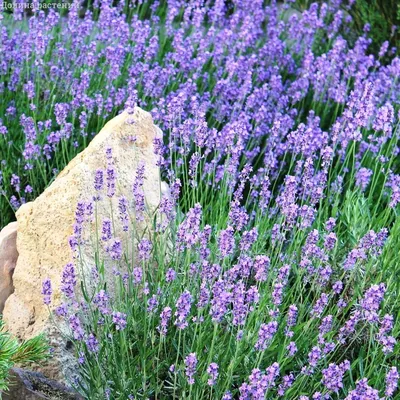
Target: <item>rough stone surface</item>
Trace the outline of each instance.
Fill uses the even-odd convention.
[[[74,393],[64,386],[55,381],[47,379],[41,373],[24,370],[17,368],[13,368],[10,372],[10,383],[9,390],[2,394],[4,400],[41,400],[45,399],[50,400],[80,400],[82,397]]]
[[[12,222],[1,230],[0,235],[0,315],[3,311],[5,302],[14,291],[12,278],[18,257],[18,253],[16,245],[17,235],[17,222]]]
[[[20,339],[28,339],[42,332],[46,333],[55,350],[54,360],[41,370],[46,376],[57,379],[68,374],[67,368],[71,368],[71,357],[66,349],[66,343],[50,319],[48,308],[43,303],[41,292],[43,279],[50,278],[53,286],[52,309],[61,304],[60,279],[63,268],[72,258],[72,253],[68,243],[72,234],[76,208],[78,201],[91,201],[94,194],[93,184],[96,169],[106,170],[105,150],[111,147],[117,179],[115,196],[110,200],[104,191],[103,201],[97,203],[97,222],[110,216],[110,209],[118,210],[118,197],[123,195],[132,203],[132,187],[138,163],[145,162],[145,179],[143,187],[148,213],[144,221],[136,224],[136,232],[139,236],[143,232],[160,200],[160,174],[153,148],[153,140],[161,132],[153,123],[150,114],[136,107],[133,113],[124,112],[108,122],[94,138],[87,148],[73,159],[48,188],[34,201],[24,205],[17,211],[18,230],[17,245],[19,256],[13,278],[15,291],[7,300],[4,311],[4,320],[9,330]],[[96,224],[92,222],[86,234],[86,243],[80,247],[84,262],[81,271],[83,275],[89,274],[94,265],[94,247],[90,242],[96,234]],[[121,226],[117,222],[114,235],[122,240],[126,238]],[[111,262],[106,269],[111,274]]]

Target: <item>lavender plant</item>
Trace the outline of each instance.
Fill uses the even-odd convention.
[[[74,262],[66,265],[60,282],[66,301],[55,312],[68,325],[77,356],[78,372],[72,384],[87,398],[238,398],[243,399],[286,398],[313,398],[380,399],[382,395],[391,398],[397,388],[396,337],[398,328],[393,312],[397,306],[396,285],[390,272],[394,261],[389,254],[397,246],[399,222],[393,224],[390,237],[386,228],[375,231],[350,220],[370,207],[364,203],[357,207],[357,201],[364,198],[359,189],[352,194],[352,212],[347,216],[345,208],[338,219],[331,217],[316,229],[306,225],[297,203],[298,189],[289,175],[277,201],[281,203],[274,216],[259,207],[251,217],[242,209],[248,220],[246,226],[239,227],[230,218],[235,205],[233,201],[229,210],[220,209],[215,221],[208,218],[199,202],[184,215],[175,202],[177,197],[164,197],[160,203],[168,201],[179,212],[166,223],[163,206],[158,209],[151,237],[137,238],[134,221],[126,228],[137,248],[132,252],[128,247],[114,251],[116,223],[127,226],[119,211],[101,224],[103,235],[92,280],[78,282],[79,271],[87,262],[73,245]],[[104,275],[104,265],[114,263],[114,285]],[[43,288],[44,302],[49,303],[49,283],[45,280]],[[238,188],[249,180],[249,168],[245,168]],[[110,202],[105,185],[99,192],[102,201]],[[229,193],[230,180],[225,180],[220,190]],[[352,223],[357,229],[346,228],[339,236],[340,226]],[[286,210],[298,209],[297,214],[287,218]],[[238,194],[236,189],[225,199],[228,203]],[[358,240],[348,248],[351,239],[345,237],[354,234]],[[85,210],[88,204],[78,204],[77,217],[81,208]],[[137,180],[133,180],[132,191],[138,191]],[[217,227],[222,219],[228,228]],[[98,189],[97,176],[93,190]],[[79,234],[86,228],[83,222]]]
[[[399,57],[384,42],[377,57],[369,52],[368,29],[352,43],[344,38],[352,22],[339,1],[311,5],[307,11],[296,12],[286,3],[203,1],[161,1],[111,4],[102,0],[81,18],[77,2],[64,18],[55,12],[36,11],[29,19],[17,12],[0,20],[2,37],[0,147],[4,156],[0,180],[3,192],[1,225],[8,221],[8,210],[37,195],[107,120],[121,110],[139,105],[150,111],[164,133],[164,140],[156,139],[155,148],[164,179],[170,183],[171,195],[163,198],[147,237],[136,237],[135,220],[143,222],[147,212],[142,187],[145,166],[140,166],[132,177],[133,204],[123,197],[111,218],[97,221],[99,242],[93,244],[99,251],[90,286],[82,277],[79,247],[87,209],[93,210],[97,204],[78,203],[75,237],[71,241],[74,256],[61,277],[65,302],[55,314],[70,326],[70,338],[76,352],[77,374],[72,384],[88,399],[166,398],[267,399],[373,399],[396,398],[399,350],[396,339],[400,327],[397,317],[399,306],[397,269],[400,226],[398,215],[400,188],[398,152]],[[93,189],[94,203],[114,197],[117,177],[110,168],[97,172]],[[112,221],[133,237],[135,255],[115,234]],[[112,286],[106,279],[102,266],[107,262],[115,266]],[[43,294],[45,303],[51,302],[51,285],[45,280]]]

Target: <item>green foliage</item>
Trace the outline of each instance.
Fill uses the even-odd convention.
[[[350,13],[353,18],[355,28],[361,33],[365,24],[370,24],[371,29],[370,36],[373,42],[373,50],[377,53],[383,42],[389,40],[391,46],[398,46],[399,44],[400,35],[398,27],[400,26],[400,3],[396,0],[357,0],[350,10]],[[392,31],[392,27],[397,26],[395,32]]]
[[[370,31],[368,35],[372,40],[371,50],[377,55],[383,42],[389,41],[390,47],[398,47],[400,43],[400,3],[396,0],[355,0],[351,7],[352,8],[348,8],[348,2],[343,1],[343,9],[350,14],[353,20],[352,29],[345,33],[346,38],[353,39],[363,33],[364,25],[370,24]],[[305,10],[316,1],[310,0],[296,0],[294,7],[299,10]],[[318,0],[318,4],[326,1]],[[396,26],[395,30],[391,29]]]
[[[15,365],[25,365],[44,361],[50,356],[49,348],[43,335],[40,335],[34,338],[25,341],[21,343],[8,332],[5,330],[4,323],[0,318],[0,391],[4,391],[8,389],[9,382],[8,379],[10,369]]]

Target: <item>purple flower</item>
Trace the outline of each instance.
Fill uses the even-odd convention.
[[[118,201],[119,215],[120,220],[122,224],[123,230],[123,231],[127,232],[129,228],[128,208],[128,202],[126,198],[124,197],[120,197]]]
[[[277,279],[281,281],[282,283],[286,284],[287,280],[289,276],[290,270],[290,265],[285,265],[278,270],[278,274]]]
[[[323,385],[329,390],[338,393],[343,387],[343,376],[346,371],[350,369],[350,365],[349,361],[345,360],[344,362],[339,365],[333,363],[329,364],[328,368],[322,370],[323,377],[322,380]]]
[[[112,223],[110,219],[106,218],[105,218],[102,223],[102,235],[101,239],[104,241],[107,241],[111,239],[112,237],[112,230],[111,232],[112,227]]]
[[[120,260],[122,257],[123,252],[122,243],[120,239],[116,238],[114,238],[107,247],[106,250],[112,260]]]
[[[297,347],[295,343],[296,342],[291,341],[287,347],[285,348],[288,350],[289,356],[292,356],[296,354],[297,352]]]
[[[84,336],[84,332],[79,318],[77,314],[74,314],[69,317],[69,322],[72,333],[75,340],[83,340]]]
[[[327,294],[323,293],[322,293],[320,297],[316,302],[311,312],[311,315],[318,318],[321,316],[325,308],[329,301],[329,298]]]
[[[68,313],[68,308],[67,304],[63,303],[55,309],[55,312],[57,316],[62,317],[66,317]]]
[[[259,282],[265,281],[267,279],[267,275],[270,264],[270,260],[267,256],[259,255],[255,257],[255,258],[253,267],[255,272],[255,280]]]
[[[169,268],[166,273],[166,282],[171,282],[175,280],[177,275],[176,276],[176,271],[174,269],[170,268]]]
[[[78,362],[80,364],[84,364],[85,360],[85,356],[83,352],[81,352],[79,353]]]
[[[160,216],[159,219],[161,220],[157,228],[159,231],[163,232],[174,219],[176,215],[175,204],[170,198],[164,195],[161,200],[159,205],[159,209],[158,212]]]
[[[321,335],[325,335],[326,334],[331,330],[333,322],[333,318],[332,315],[329,315],[323,318],[319,327],[319,331]]]
[[[278,324],[276,321],[272,321],[267,324],[262,324],[259,331],[258,338],[258,339],[255,345],[255,348],[262,351],[267,349],[271,342],[278,328]]]
[[[185,373],[188,379],[188,381],[189,385],[195,384],[194,383],[194,374],[195,376],[198,361],[195,353],[190,353],[185,359]]]
[[[113,312],[112,315],[112,320],[115,325],[117,330],[121,331],[125,329],[127,323],[126,318],[127,317],[126,314],[119,312]]]
[[[360,168],[358,172],[357,172],[355,176],[356,182],[356,186],[360,187],[362,191],[365,191],[368,185],[373,172],[370,170],[366,168]]]
[[[355,330],[356,325],[357,325],[361,318],[361,312],[357,310],[345,323],[343,327],[340,328],[339,333],[339,342],[344,343],[346,338],[352,334]]]
[[[73,263],[69,263],[65,265],[65,266],[62,273],[61,286],[61,290],[67,298],[72,298],[74,294],[74,289],[77,282],[75,267]]]
[[[363,314],[366,319],[371,322],[375,322],[378,320],[378,316],[377,311],[379,310],[380,304],[383,300],[386,289],[385,285],[382,283],[378,285],[373,285],[366,291],[364,296],[360,303],[361,309],[362,307]]]
[[[279,306],[282,302],[283,292],[284,285],[279,281],[274,285],[272,293],[272,302],[275,306]]]
[[[343,285],[342,281],[337,281],[332,285],[332,289],[336,294],[340,294],[341,293],[343,289]]]
[[[51,280],[48,278],[47,278],[43,281],[42,286],[42,290],[41,294],[43,295],[43,301],[45,305],[49,305],[51,302],[52,289]]]
[[[214,322],[221,322],[228,311],[228,308],[231,302],[232,298],[232,294],[230,291],[230,286],[224,280],[219,280],[214,283],[212,290],[212,296],[210,314]]]
[[[239,399],[264,399],[268,390],[275,386],[275,381],[279,375],[280,371],[279,365],[278,363],[274,363],[266,369],[264,374],[258,369],[253,369],[251,374],[249,377],[249,384],[245,383],[242,384],[239,389],[240,395]]]
[[[68,104],[66,103],[56,103],[54,109],[54,113],[56,117],[56,120],[59,125],[64,125],[66,121],[67,116],[70,108]]]
[[[176,179],[171,183],[170,188],[171,192],[171,196],[175,201],[179,199],[180,190],[182,185],[180,179]]]
[[[206,282],[203,281],[200,286],[199,297],[199,299],[197,305],[198,308],[203,308],[209,303],[210,297],[210,290],[209,290],[207,285]]]
[[[106,315],[110,313],[110,311],[108,307],[110,298],[106,291],[104,290],[100,290],[94,297],[92,302],[96,305],[99,310],[101,314]]]
[[[325,240],[324,245],[327,250],[333,250],[334,247],[336,243],[337,239],[336,234],[332,232],[330,232],[325,238]]]
[[[215,385],[219,374],[218,370],[219,368],[218,364],[217,364],[213,362],[213,363],[210,364],[207,369],[207,373],[211,376],[210,377],[208,380],[208,385],[211,386]]]
[[[16,192],[20,192],[20,179],[18,175],[12,174],[10,183],[14,188]]]
[[[391,367],[386,376],[386,386],[385,395],[389,397],[392,397],[396,390],[398,386],[399,374],[397,369],[394,365],[393,367]]]
[[[149,260],[151,251],[152,249],[152,244],[148,239],[144,238],[139,242],[138,247],[138,254],[140,259],[143,260]]]
[[[81,201],[78,201],[75,212],[75,222],[73,226],[73,235],[79,245],[80,244],[82,243],[82,237],[83,225],[85,221],[85,216],[87,213],[87,204]]]
[[[356,383],[356,388],[350,392],[349,393],[345,400],[358,400],[362,399],[375,400],[380,400],[379,392],[368,385],[368,382],[366,378],[362,379]]]
[[[161,313],[160,314],[160,323],[157,329],[160,333],[161,335],[165,336],[167,333],[167,327],[170,319],[172,315],[172,309],[169,307],[165,307]]]
[[[227,229],[221,231],[219,237],[218,243],[221,256],[224,258],[233,253],[235,247],[234,230],[230,225]]]
[[[175,325],[180,329],[184,329],[188,326],[187,317],[189,316],[191,307],[192,299],[190,292],[186,290],[181,295],[178,299],[176,303],[176,310],[174,315],[176,316]]]
[[[28,193],[33,193],[33,189],[30,185],[26,185],[25,188],[25,192]]]
[[[99,344],[96,338],[93,333],[91,333],[86,340],[86,344],[88,349],[90,352],[97,353],[99,350]]]
[[[133,198],[135,210],[135,217],[137,221],[144,221],[145,203],[145,198],[143,189],[144,179],[145,167],[144,163],[140,163],[137,168],[136,174],[135,181],[133,185]]]
[[[385,335],[381,337],[378,340],[383,347],[382,350],[385,355],[392,353],[397,342],[395,338],[393,336],[389,336]]]
[[[247,231],[243,232],[242,237],[240,243],[240,247],[241,251],[248,251],[257,239],[258,237],[258,232],[257,228],[254,228],[249,231]]]
[[[94,180],[94,189],[97,191],[101,191],[103,187],[104,181],[104,175],[103,170],[98,169],[97,171],[96,169]]]
[[[293,304],[289,306],[287,314],[287,335],[289,334],[290,330],[291,327],[295,326],[297,318],[298,313],[298,309],[296,305]]]
[[[340,298],[337,303],[337,306],[340,308],[345,308],[347,306],[347,302],[342,298]]]
[[[327,232],[332,232],[336,225],[336,219],[334,218],[330,218],[326,221],[325,226],[325,228]]]
[[[201,240],[202,236],[200,229],[200,225],[202,214],[201,204],[197,204],[188,211],[185,221],[179,225],[178,229],[177,238],[178,249],[182,251],[186,248],[190,249]]]
[[[116,174],[114,166],[110,165],[109,164],[106,170],[107,193],[108,198],[112,198],[115,194]]]
[[[147,311],[151,313],[151,312],[155,311],[154,310],[158,305],[158,300],[156,295],[153,295],[148,299],[147,304]]]
[[[138,285],[139,284],[142,282],[143,276],[143,272],[141,267],[135,267],[133,270],[132,275],[133,273],[133,278],[134,284]]]
[[[241,325],[241,326],[245,324],[245,321],[248,313],[251,306],[249,303],[246,303],[246,290],[244,282],[238,282],[233,288],[232,311],[233,316],[232,323],[235,326]]]
[[[309,365],[312,367],[316,367],[317,365],[317,364],[321,358],[322,354],[320,347],[316,346],[315,345],[309,353],[308,356]]]
[[[278,395],[282,397],[285,393],[287,389],[291,387],[295,380],[295,376],[291,373],[288,375],[286,375],[282,377],[282,383],[279,385],[278,390]]]
[[[282,215],[285,217],[285,223],[288,227],[293,226],[298,214],[298,210],[299,206],[295,203],[296,199],[297,188],[296,177],[287,175],[285,178],[285,183],[284,188],[281,194],[277,197],[277,202],[280,207]]]
[[[379,323],[380,327],[378,336],[384,335],[392,330],[394,325],[394,320],[393,316],[389,314],[385,314],[384,316]]]

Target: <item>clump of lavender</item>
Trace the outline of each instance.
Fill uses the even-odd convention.
[[[104,168],[94,172],[93,193],[78,203],[70,242],[74,263],[64,269],[61,286],[63,300],[45,284],[42,291],[45,303],[56,308],[55,322],[65,322],[76,358],[77,388],[84,397],[260,399],[297,396],[301,399],[323,399],[329,397],[370,398],[396,395],[398,374],[392,362],[399,354],[396,338],[400,323],[390,312],[399,308],[395,280],[400,185],[398,156],[399,58],[385,43],[375,56],[369,44],[368,26],[359,38],[349,35],[351,8],[343,12],[341,1],[313,4],[303,12],[286,13],[288,6],[263,1],[201,2],[167,1],[141,1],[127,6],[102,3],[82,15],[74,6],[63,18],[54,10],[33,12],[28,20],[18,11],[0,16],[1,43],[0,90],[3,100],[0,106],[0,227],[11,218],[14,209],[37,196],[108,120],[123,110],[133,116],[137,104],[151,113],[164,135],[151,142],[162,179],[169,184],[154,215],[146,206],[147,168],[140,164],[127,182],[111,149],[106,150]],[[121,146],[135,146],[138,152],[147,150],[139,133],[121,140]],[[79,247],[93,244],[95,257],[91,259]],[[85,224],[98,227],[97,235],[86,235]],[[131,186],[131,194],[121,198],[118,189]],[[126,128],[139,129],[131,119]]]

